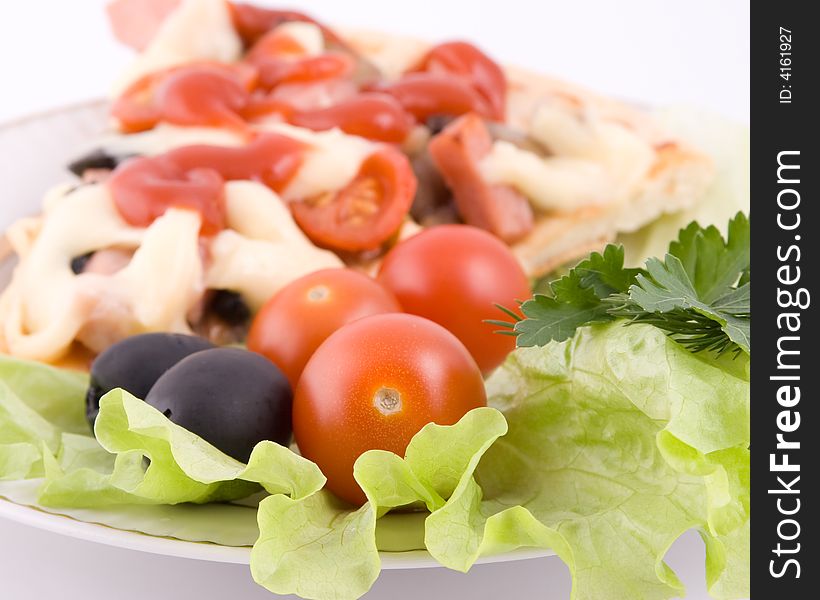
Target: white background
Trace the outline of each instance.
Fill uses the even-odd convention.
[[[329,22],[412,34],[438,41],[457,36],[477,42],[494,57],[572,80],[611,94],[655,104],[682,103],[711,109],[747,122],[749,113],[749,2],[742,0],[597,0],[391,0],[282,0],[281,5],[302,9]],[[0,0],[0,51],[4,90],[0,97],[0,121],[34,111],[105,94],[116,73],[130,59],[130,51],[117,45],[108,31],[102,8],[106,0]]]
[[[291,5],[333,23],[376,28],[441,40],[455,36],[476,41],[494,57],[576,81],[606,93],[651,104],[683,104],[709,109],[742,122],[749,120],[749,4],[743,0],[691,0],[680,2],[652,0],[586,1],[505,0],[501,2],[425,0],[402,2],[378,0],[294,0]],[[123,600],[150,598],[156,600],[263,599],[272,597],[253,585],[247,567],[204,563],[153,556],[76,541],[0,520],[0,596],[3,600],[78,599],[116,598]],[[0,95],[0,121],[105,94],[110,81],[132,54],[117,45],[108,31],[102,9],[105,0],[0,0],[0,56],[2,61],[3,91]],[[467,596],[478,599],[569,598],[567,570],[555,559],[540,560],[479,567],[466,576],[441,570],[385,573],[367,597],[371,600],[425,597],[432,600]],[[689,587],[688,599],[704,599],[702,544],[691,534],[685,544],[675,547],[669,561]]]

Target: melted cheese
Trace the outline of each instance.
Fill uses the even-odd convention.
[[[374,151],[376,144],[360,137],[344,134],[341,130],[335,129],[318,132],[281,123],[265,123],[264,129],[282,134],[305,143],[310,147],[298,172],[283,192],[282,197],[287,201],[303,199],[338,190],[350,183],[357,174],[363,160]]]
[[[183,0],[179,7],[166,18],[148,46],[117,82],[112,91],[112,96],[117,96],[132,83],[144,75],[167,68],[191,62],[211,60],[223,62],[232,62],[238,60],[242,52],[242,43],[233,26],[228,3],[223,0]]]
[[[317,269],[342,266],[340,259],[330,252],[315,247],[296,226],[283,202],[266,187],[250,181],[227,182],[225,189],[229,228],[217,235],[203,256],[199,235],[200,217],[196,212],[171,208],[146,229],[131,227],[121,219],[105,184],[86,185],[60,197],[50,193],[45,213],[37,219],[27,219],[15,225],[10,239],[21,260],[0,300],[0,347],[18,357],[50,361],[60,358],[76,339],[97,353],[127,335],[150,331],[190,332],[186,316],[201,299],[206,287],[232,289],[242,294],[254,310],[288,282]],[[73,257],[112,246],[135,250],[129,264],[113,274],[87,273],[75,275],[69,266]]]
[[[111,134],[97,139],[89,150],[103,148],[109,155],[116,156],[141,155],[157,155],[179,147],[200,144],[233,147],[238,147],[245,143],[243,137],[236,133],[225,129],[206,127],[188,127],[171,125],[166,123],[161,123],[151,130],[132,134]]]
[[[589,205],[622,203],[635,195],[654,161],[654,151],[651,145],[623,124],[602,119],[589,110],[580,112],[564,103],[555,102],[543,105],[535,112],[529,134],[552,152],[550,156],[542,158],[502,140],[495,141],[490,152],[482,161],[480,167],[483,176],[488,183],[508,185],[516,188],[529,198],[536,207],[548,211],[571,211]]]
[[[308,147],[301,167],[281,196],[287,201],[303,199],[338,190],[350,183],[357,173],[363,160],[375,150],[376,144],[363,138],[346,134],[337,129],[319,132],[278,122],[267,122],[259,125],[259,130],[279,133],[305,143]],[[95,146],[104,148],[107,153],[116,156],[124,156],[133,154],[148,155],[157,155],[179,147],[195,144],[204,144],[233,147],[241,146],[245,141],[235,133],[216,128],[189,128],[163,124],[152,130],[136,134],[124,135],[112,135],[100,140]]]
[[[292,21],[281,24],[275,30],[275,31],[284,33],[298,43],[304,50],[303,56],[317,56],[323,53],[325,49],[324,39],[324,35],[319,27],[312,23],[297,21]]]
[[[289,282],[316,270],[343,266],[342,262],[334,253],[314,247],[294,222],[286,206],[273,192],[261,184],[245,181],[237,181],[226,184],[226,196],[229,228],[217,235],[211,247],[212,263],[206,275],[207,287],[229,289],[240,292],[253,310],[257,310],[270,297]]]

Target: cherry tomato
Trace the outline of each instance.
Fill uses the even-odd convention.
[[[503,71],[496,63],[480,50],[471,44],[465,42],[455,41],[440,44],[431,49],[422,60],[419,69],[427,72],[458,77],[469,83],[486,101],[489,108],[488,114],[484,115],[495,120],[503,121],[505,116],[506,78]]]
[[[401,312],[401,307],[393,295],[367,275],[350,269],[327,269],[318,271],[293,281],[270,299],[257,314],[252,324],[247,341],[248,348],[265,356],[281,368],[295,388],[306,363],[322,342],[331,334],[346,324],[363,317],[388,312]]]
[[[302,455],[316,463],[327,477],[327,487],[339,497],[354,504],[362,504],[367,499],[353,477],[353,464],[363,452],[373,449],[388,450],[402,457],[412,437],[428,422],[452,425],[471,409],[486,405],[486,397],[481,373],[467,350],[452,334],[429,320],[406,314],[386,314],[363,318],[345,326],[330,336],[318,349],[307,363],[295,392],[293,413],[294,435]]]
[[[479,229],[463,225],[444,225],[431,228],[401,242],[388,253],[382,263],[377,280],[393,292],[406,312],[422,316],[438,323],[453,333],[468,349],[484,373],[488,373],[500,364],[515,345],[514,337],[495,333],[498,327],[483,321],[505,317],[495,304],[514,309],[519,301],[527,300],[531,294],[528,280],[517,260],[507,246],[495,237]]]
[[[378,248],[398,230],[411,206],[417,183],[408,159],[396,148],[384,146],[366,158],[354,180],[340,191],[292,203],[291,208],[295,220],[307,235],[317,244],[339,250],[358,251]]]
[[[445,182],[452,192],[459,213],[466,223],[489,231],[508,243],[517,242],[532,230],[534,221],[533,211],[526,197],[510,186],[489,184],[483,179],[479,165],[482,158],[491,151],[493,140],[483,120],[477,114],[466,114],[450,124],[428,144],[430,156]]]

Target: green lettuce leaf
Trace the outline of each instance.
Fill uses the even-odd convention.
[[[573,597],[577,600],[608,598],[668,598],[682,594],[681,583],[662,560],[668,548],[686,530],[696,528],[707,541],[710,588],[715,597],[734,598],[748,596],[748,542],[741,543],[749,518],[749,386],[735,364],[729,372],[718,362],[690,353],[652,326],[614,324],[581,329],[571,341],[538,349],[519,349],[487,384],[494,403],[504,410],[511,431],[488,451],[477,471],[485,502],[471,507],[461,519],[472,519],[477,537],[511,506],[521,505],[539,522],[562,538],[567,549],[553,548],[566,560],[574,579]]]
[[[84,417],[85,395],[88,377],[83,374],[0,355],[0,481],[33,478],[43,476],[43,449],[54,452],[59,449],[63,432],[90,435],[90,431]]]
[[[260,503],[258,517],[260,537],[251,554],[251,570],[256,582],[277,594],[297,594],[301,597],[334,600],[357,598],[368,590],[379,574],[380,566],[376,536],[377,520],[388,511],[400,507],[411,510],[426,508],[430,513],[425,522],[425,545],[436,555],[446,556],[450,552],[449,545],[463,541],[463,536],[457,535],[451,540],[447,522],[436,522],[434,517],[447,507],[447,498],[455,497],[460,487],[475,486],[473,474],[482,455],[507,428],[503,415],[491,408],[473,409],[453,426],[427,425],[413,437],[403,458],[386,451],[372,450],[359,457],[354,467],[354,475],[369,501],[357,509],[345,505],[324,491],[306,498],[293,500],[282,496],[271,496]]]
[[[652,326],[615,324],[582,329],[570,342],[517,350],[488,383],[491,401],[507,418],[490,408],[473,410],[453,427],[427,426],[413,438],[404,458],[380,450],[360,456],[353,472],[370,501],[358,510],[346,507],[324,492],[297,501],[276,495],[260,503],[260,538],[251,557],[255,581],[277,593],[324,599],[357,598],[369,588],[378,572],[377,547],[373,540],[379,517],[399,507],[424,509],[425,548],[444,566],[466,572],[479,557],[526,547],[549,547],[567,563],[574,579],[574,600],[663,599],[682,594],[682,584],[662,559],[670,546],[685,530],[698,529],[706,542],[708,587],[715,598],[736,598],[748,596],[749,451],[748,361],[742,357],[734,361],[692,354]]]
[[[226,455],[196,435],[171,422],[157,410],[119,388],[108,393],[101,400],[95,429],[98,445],[90,444],[79,453],[74,444],[66,446],[72,449],[72,456],[67,457],[61,449],[55,457],[45,452],[45,481],[38,500],[45,506],[98,507],[120,504],[176,504],[184,502],[200,503],[240,499],[251,495],[262,487],[270,494],[285,494],[297,498],[311,495],[324,485],[325,479],[316,465],[274,442],[260,442],[254,449],[246,466]]]
[[[403,458],[381,450],[364,453],[355,464],[355,475],[369,501],[359,509],[344,504],[322,488],[325,479],[316,466],[283,447],[266,441],[257,446],[247,466],[230,458],[140,400],[118,389],[102,399],[95,438],[83,433],[84,376],[23,362],[0,380],[0,478],[44,477],[39,503],[46,506],[89,507],[213,502],[241,498],[263,487],[271,495],[260,502],[258,513],[260,536],[252,552],[252,577],[271,591],[321,599],[359,598],[379,576],[379,551],[395,543],[380,525],[395,518],[421,524],[425,548],[444,566],[466,572],[478,558],[523,547],[549,547],[570,566],[574,600],[661,599],[682,594],[681,583],[662,559],[670,545],[687,529],[698,529],[706,544],[707,587],[716,599],[748,596],[749,510],[749,359],[693,355],[652,326],[612,324],[581,328],[568,342],[517,350],[487,383],[492,408],[475,409],[453,426],[428,425],[414,437]]]

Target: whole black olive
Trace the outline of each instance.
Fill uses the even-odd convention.
[[[100,397],[115,388],[122,388],[139,398],[144,399],[151,388],[160,376],[182,359],[194,353],[213,348],[212,344],[202,338],[188,335],[165,333],[148,333],[127,338],[111,346],[99,355],[92,363],[90,375],[90,383],[86,399],[86,415],[92,429],[98,413]]]
[[[196,353],[182,360],[160,377],[146,397],[146,402],[164,414],[173,422],[198,435],[228,455],[243,462],[247,461],[255,444],[266,439],[287,446],[291,436],[292,391],[286,377],[277,366],[259,354],[236,348],[216,348]]]

